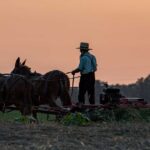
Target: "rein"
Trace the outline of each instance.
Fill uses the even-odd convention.
[[[75,77],[76,78],[80,78],[81,76],[74,77],[76,76],[73,74],[73,78],[68,78],[71,79],[72,79],[72,84],[71,97],[73,96],[74,84]],[[65,74],[69,74],[73,72],[68,72]]]
[[[33,79],[31,80],[38,81],[45,80],[49,82],[57,81],[55,80],[57,79],[53,80],[49,80],[42,78],[38,79]],[[10,74],[4,73],[6,74],[2,74],[0,75],[8,76],[13,75],[17,75],[21,77],[26,77],[24,75],[14,74]],[[80,78],[82,76],[75,76],[77,77],[73,76],[75,77],[69,78],[71,80],[76,78]],[[64,81],[64,79],[58,79],[56,80],[60,80]],[[66,72],[66,74],[67,74],[67,73]]]
[[[69,80],[72,80],[72,87],[71,92],[71,96],[73,96],[74,86],[74,82],[76,78],[79,78],[82,76],[78,76],[74,77],[76,76],[74,74],[72,78],[69,78]],[[42,78],[38,79],[33,79],[31,80],[38,81],[45,81],[50,82],[59,81],[57,80],[62,81],[66,81],[63,79],[59,79],[55,80],[57,79],[53,80],[49,80]],[[5,76],[14,75],[19,75],[17,74],[12,74],[4,73],[6,74],[1,74]],[[20,75],[18,76],[24,77],[26,76]],[[65,73],[68,74],[72,72],[67,72],[69,73]]]
[[[72,86],[71,97],[73,96],[73,92],[74,86],[75,75],[73,75],[72,82]]]

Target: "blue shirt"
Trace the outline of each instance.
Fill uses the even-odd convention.
[[[79,70],[80,68],[81,74],[87,74],[91,72],[95,72],[97,69],[97,64],[95,56],[89,53],[89,52],[85,52],[87,53],[81,54],[80,59],[80,63],[78,67]]]

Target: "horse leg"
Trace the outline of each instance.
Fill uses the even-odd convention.
[[[32,110],[30,105],[21,104],[19,108],[20,108],[21,115],[28,118],[30,120],[30,124],[31,123],[37,122],[37,112],[35,111],[36,112],[32,111]]]
[[[63,90],[60,96],[61,101],[63,106],[71,106],[72,105],[71,98],[68,91],[67,90]]]
[[[38,122],[37,112],[34,108],[32,111],[33,118],[34,117]]]
[[[49,106],[52,107],[59,108],[59,107],[55,102],[56,98],[54,96],[50,96],[49,100],[48,103],[49,101]],[[49,114],[47,114],[47,120],[49,120]]]
[[[26,107],[27,105],[26,109],[27,107],[27,112],[30,116],[29,117],[31,120],[31,122],[38,122],[37,114],[37,110],[33,108],[35,107],[33,107],[34,105],[34,97],[32,97],[31,92],[31,90],[27,91],[27,92],[26,96],[27,95],[26,99],[28,100],[24,102],[26,102]]]
[[[53,97],[55,96],[53,96],[49,97],[49,101],[48,99],[49,105],[51,107],[59,107],[55,102],[56,98]]]

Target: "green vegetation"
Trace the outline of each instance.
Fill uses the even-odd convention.
[[[124,108],[115,108],[117,109],[107,110],[98,110],[100,109],[82,112],[71,113],[67,114],[67,115],[60,119],[60,123],[61,123],[64,125],[76,125],[83,126],[88,125],[92,122],[91,121],[110,122],[150,122],[150,109],[142,109]],[[29,119],[25,117],[22,117],[20,113],[16,111],[15,111],[8,113],[4,113],[0,112],[0,122],[14,122],[29,123]],[[40,123],[47,123],[50,121],[56,121],[56,119],[55,115],[49,115],[49,119],[47,121],[47,115],[45,114],[38,113],[38,119]]]
[[[0,112],[0,122],[16,122],[29,123],[29,119],[26,117],[21,116],[20,112],[16,111],[11,111],[13,112],[5,113]],[[55,116],[53,115],[48,115],[49,116],[47,121],[47,116],[46,114],[38,113],[38,118],[39,122],[43,123],[44,121],[44,123],[47,122],[52,121],[50,120],[55,120]]]
[[[11,111],[13,112],[5,113],[0,112],[0,122],[4,122],[2,121],[7,122],[12,122],[17,118],[21,117],[21,116],[20,112],[16,111]]]
[[[117,109],[107,110],[95,110],[89,111],[82,113],[71,113],[67,115],[63,118],[61,122],[65,125],[87,125],[92,121],[94,121],[109,122],[107,123],[112,122],[150,122],[150,109],[142,109],[124,108],[115,108]]]
[[[108,122],[112,121],[123,122],[132,122],[139,121],[150,122],[150,109],[142,109],[126,108],[115,108],[117,109],[107,110],[95,110],[87,113],[88,116],[91,120],[96,121],[103,121]]]
[[[60,121],[65,125],[79,125],[84,126],[89,124],[90,120],[86,115],[79,112],[75,112],[77,113],[70,113],[63,117],[64,118]]]

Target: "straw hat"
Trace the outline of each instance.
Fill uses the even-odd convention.
[[[89,43],[83,42],[81,42],[80,45],[81,46],[76,49],[88,50],[92,50],[93,49],[89,48]]]

